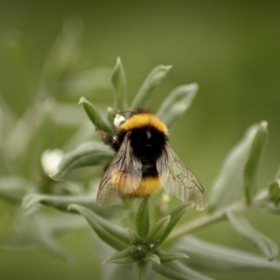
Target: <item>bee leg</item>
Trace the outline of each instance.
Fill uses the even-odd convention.
[[[119,147],[120,147],[119,145],[112,135],[101,130],[97,128],[96,127],[96,131],[98,131],[101,135],[103,142],[107,145],[111,146],[113,150],[118,151]]]

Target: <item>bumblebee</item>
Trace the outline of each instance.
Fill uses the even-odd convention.
[[[207,203],[205,192],[199,180],[184,164],[175,153],[168,142],[168,132],[166,126],[154,115],[147,110],[143,109],[138,109],[129,116],[128,120],[123,118],[117,129],[116,137],[101,131],[104,143],[110,145],[116,152],[115,156],[105,169],[103,176],[100,183],[97,198],[97,203],[101,206],[106,206],[110,204],[119,196],[124,197],[149,197],[158,191],[163,188],[169,195],[174,195],[193,208],[198,210],[202,210],[206,207]]]

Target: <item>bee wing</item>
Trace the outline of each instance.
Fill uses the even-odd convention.
[[[141,180],[142,176],[142,165],[140,160],[133,155],[132,149],[128,133],[124,138],[124,139],[120,148],[115,156],[106,169],[101,180],[99,188],[97,195],[97,202],[100,206],[104,206],[108,205],[113,202],[120,195],[124,196],[128,195],[137,189]]]
[[[157,162],[157,170],[159,174],[159,179],[165,190],[169,195],[174,195],[186,203],[191,207],[197,210],[203,210],[207,205],[207,201],[204,189],[199,180],[185,165],[179,158],[168,143],[166,143],[164,150]]]

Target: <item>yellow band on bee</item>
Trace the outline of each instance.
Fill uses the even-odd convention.
[[[154,194],[162,188],[161,184],[158,178],[159,177],[144,177],[146,178],[142,178],[138,188],[133,192],[124,194],[125,197],[145,197],[150,196]]]
[[[130,118],[125,121],[120,127],[120,130],[129,131],[136,128],[140,128],[145,126],[149,126],[153,127],[159,131],[167,135],[167,129],[165,125],[155,116],[149,113],[144,113],[140,114],[136,114]]]

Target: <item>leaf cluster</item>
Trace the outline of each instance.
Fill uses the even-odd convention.
[[[0,199],[10,206],[6,208],[12,217],[9,221],[1,220],[0,236],[3,247],[9,248],[26,249],[36,247],[55,257],[71,262],[72,258],[59,244],[58,239],[60,235],[73,229],[90,227],[102,241],[115,251],[102,260],[106,265],[106,270],[117,279],[123,279],[124,273],[132,279],[154,279],[159,274],[169,279],[211,279],[200,271],[213,272],[256,271],[267,269],[280,270],[280,262],[276,260],[278,253],[278,244],[256,228],[243,214],[248,209],[263,209],[271,213],[280,214],[280,183],[279,174],[274,177],[268,187],[259,190],[257,179],[260,161],[268,138],[267,122],[263,121],[250,127],[241,140],[229,153],[209,193],[209,206],[206,213],[185,224],[177,225],[181,218],[189,209],[185,204],[179,204],[172,209],[165,194],[160,193],[150,199],[120,201],[107,208],[100,208],[95,202],[97,183],[90,181],[88,189],[79,180],[79,170],[84,177],[91,177],[81,172],[88,167],[97,169],[107,164],[114,155],[108,147],[96,140],[96,131],[115,133],[113,121],[116,113],[146,106],[157,85],[162,82],[172,67],[161,65],[153,69],[144,81],[131,104],[127,103],[127,87],[125,70],[119,57],[112,72],[107,69],[92,69],[77,73],[73,61],[78,50],[82,31],[82,23],[76,21],[67,23],[51,50],[41,75],[36,97],[22,117],[18,120],[4,99],[0,95],[0,113],[5,115],[5,124],[0,117],[2,131],[0,145],[1,160],[0,181]],[[232,230],[259,250],[262,256],[248,252],[214,244],[201,240],[191,235],[195,231],[220,221],[227,221],[232,226]],[[170,129],[190,106],[198,88],[196,83],[180,86],[171,91],[156,111],[156,114]],[[75,132],[65,144],[62,151],[46,151],[49,146],[50,127],[66,125],[74,127]],[[92,104],[86,96],[90,90],[112,87],[114,95],[113,105],[104,112],[96,104]],[[74,106],[60,100],[58,94],[62,90],[72,97],[82,96],[79,102],[80,106]],[[82,111],[81,105],[90,121],[79,128],[83,116],[75,122],[71,114]],[[55,215],[47,215],[49,207],[56,208]],[[39,143],[35,150],[34,143]]]
[[[104,220],[104,216],[97,209],[93,202],[89,205],[87,199],[82,199],[79,203],[74,197],[71,205],[69,200],[62,202],[63,206],[58,206],[54,197],[27,196],[23,205],[27,211],[39,201],[65,211],[69,210],[78,213],[84,217],[98,237],[117,251],[105,260],[103,263],[132,264],[137,268],[135,273],[141,277],[155,272],[171,279],[210,279],[192,269],[195,268],[204,268],[209,271],[222,271],[273,269],[280,269],[278,261],[272,263],[259,256],[246,252],[216,245],[209,244],[193,237],[186,238],[186,235],[200,228],[222,220],[228,220],[234,231],[263,253],[267,260],[272,261],[278,255],[278,244],[259,231],[243,216],[239,214],[251,208],[270,207],[274,204],[276,209],[279,204],[279,184],[277,179],[271,183],[270,187],[259,192],[257,186],[258,167],[268,136],[267,124],[264,120],[248,129],[244,137],[232,150],[227,157],[219,175],[214,183],[210,193],[208,213],[193,221],[175,228],[178,222],[187,209],[186,205],[179,205],[169,212],[163,215],[154,204],[151,210],[147,199],[142,200],[134,217],[134,226],[130,223],[129,228],[125,229],[120,225]],[[59,180],[65,179],[77,168],[94,165],[101,162],[101,158],[108,160],[113,156],[96,143],[89,148],[90,144],[83,144],[64,156],[52,178]],[[197,89],[196,83],[179,87],[170,93],[156,112],[165,122],[169,128],[187,109],[190,105]],[[171,67],[157,66],[148,76],[129,109],[145,105],[155,87],[166,75]],[[115,95],[115,108],[127,109],[125,72],[119,57],[112,75],[112,83]],[[80,102],[84,107],[86,113],[94,126],[98,129],[114,133],[114,129],[110,121],[117,110],[115,109],[108,110],[108,115],[106,120],[87,99],[81,97]],[[155,212],[154,216],[159,217],[151,223],[151,212]],[[189,240],[194,240],[194,247],[188,248]],[[238,200],[241,191],[243,191],[244,199]],[[202,245],[207,250],[199,250]],[[216,265],[218,259],[220,266]],[[188,256],[190,251],[190,261]]]

